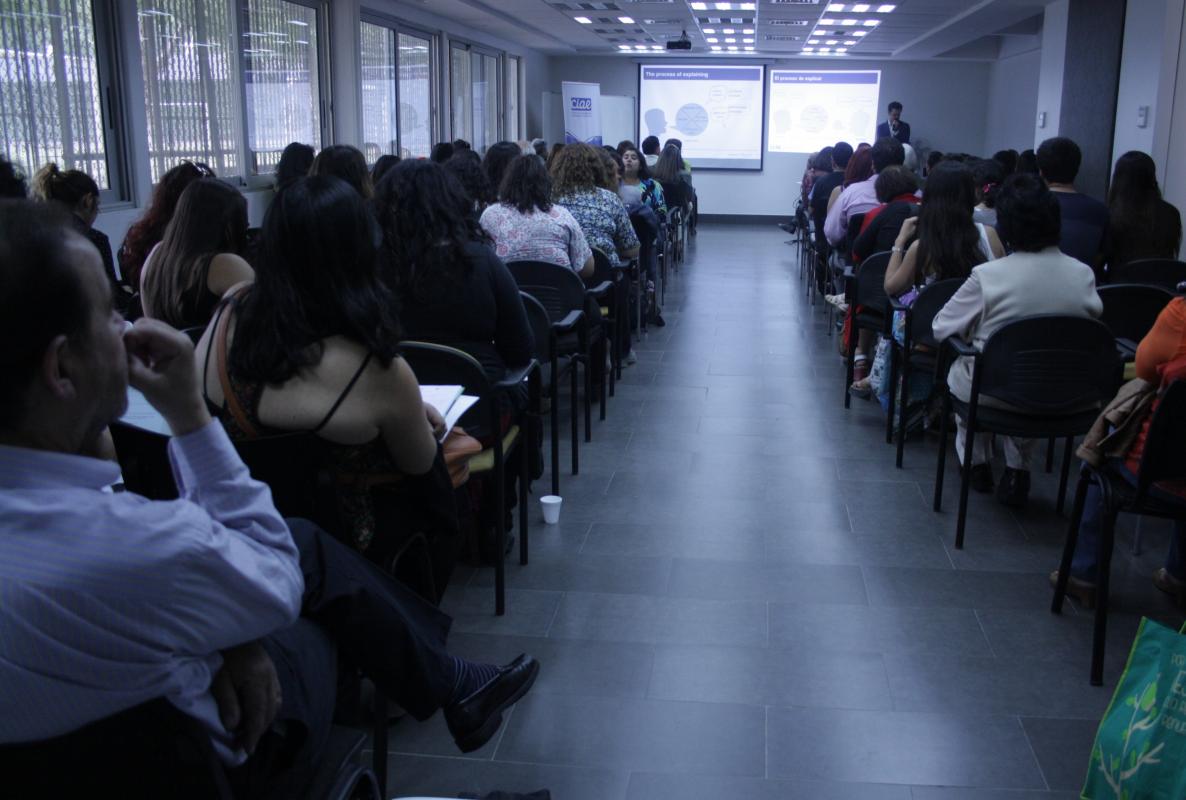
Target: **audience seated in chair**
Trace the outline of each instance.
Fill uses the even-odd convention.
[[[371,169],[371,177],[372,185],[376,187],[389,170],[402,161],[401,157],[393,154],[382,154],[376,161]]]
[[[1083,263],[1058,251],[1060,208],[1056,195],[1041,180],[1026,174],[1016,174],[1005,182],[997,198],[998,232],[1013,254],[973,267],[968,278],[933,321],[933,334],[939,342],[951,336],[962,336],[978,349],[1002,324],[1025,317],[1047,313],[1097,318],[1103,310],[1092,271]],[[999,501],[1009,506],[1023,506],[1028,499],[1031,440],[1004,437],[1006,468],[997,495]],[[993,478],[989,460],[989,436],[979,434],[973,441],[971,488],[984,493],[992,490]],[[951,366],[947,381],[953,396],[966,402],[971,394],[972,359],[959,358]],[[962,465],[965,434],[961,420],[957,427],[956,452]],[[983,406],[1001,405],[986,395],[980,401]],[[928,182],[928,190],[938,174],[938,167]]]
[[[215,177],[213,172],[206,164],[184,161],[166,172],[155,187],[149,207],[142,217],[129,228],[118,254],[120,268],[130,287],[140,287],[140,273],[149,253],[162,240],[166,228],[174,214],[182,192],[194,181],[204,177]]]
[[[250,771],[254,798],[263,783],[284,797],[283,777],[317,761],[332,717],[337,658],[359,669],[418,720],[442,710],[459,749],[475,750],[495,735],[504,711],[530,688],[539,667],[528,655],[503,668],[456,659],[445,648],[451,619],[304,520],[288,524],[276,513],[267,487],[253,480],[202,401],[192,345],[185,336],[157,320],[143,319],[129,327],[115,310],[98,252],[67,220],[21,200],[0,205],[0,321],[9,345],[0,406],[0,577],[5,587],[0,655],[0,745],[48,740],[161,697],[202,723],[224,765]],[[144,393],[173,431],[168,451],[182,496],[166,503],[103,489],[119,479],[119,465],[100,458],[108,424],[124,413],[129,383]]]
[[[439,142],[432,146],[429,158],[435,163],[443,164],[451,158],[454,153],[454,145],[450,142]]]
[[[592,276],[594,269],[593,255],[581,226],[567,209],[551,202],[552,182],[542,161],[533,156],[519,156],[508,168],[499,192],[499,201],[487,207],[480,218],[482,228],[493,241],[496,255],[504,262],[525,261],[542,261],[573,269],[584,279]]]
[[[25,199],[28,195],[28,187],[23,173],[11,162],[0,156],[0,199]]]
[[[617,194],[602,187],[606,180],[604,169],[598,149],[586,144],[576,143],[565,146],[556,157],[551,169],[554,203],[567,209],[581,226],[589,245],[605,252],[614,266],[637,256],[640,244],[625,208]]]
[[[1060,204],[1061,219],[1060,248],[1062,252],[1092,267],[1100,276],[1109,223],[1108,207],[1100,201],[1077,192],[1073,186],[1082,161],[1081,150],[1075,142],[1065,136],[1044,140],[1035,154],[1039,171]]]
[[[374,194],[374,188],[365,157],[361,151],[349,145],[333,145],[320,150],[309,169],[308,175],[334,176],[346,182],[365,199],[371,199]]]
[[[874,253],[892,250],[904,221],[918,213],[920,199],[918,195],[919,181],[912,173],[899,166],[891,166],[881,172],[875,182],[875,192],[880,204],[865,214],[860,233],[852,244],[853,260],[858,263]]]
[[[459,183],[467,197],[471,215],[475,224],[479,219],[485,207],[496,199],[494,195],[495,187],[492,187],[479,155],[470,149],[458,149],[449,160],[445,162],[444,167]]]
[[[193,182],[183,191],[162,239],[150,252],[140,275],[140,294],[145,316],[161,320],[179,329],[206,325],[223,295],[233,286],[253,279],[254,271],[241,255],[246,247],[247,205],[244,196],[235,188],[215,178],[202,178]]]
[[[848,220],[853,215],[865,213],[878,205],[875,188],[875,175],[889,166],[902,164],[904,160],[904,150],[901,143],[891,138],[885,138],[877,141],[868,153],[872,163],[872,171],[863,180],[859,179],[855,182],[850,182],[846,174],[846,185],[836,201],[829,208],[825,222],[825,232],[827,240],[836,247],[844,242],[847,232]],[[855,165],[850,161],[850,169]]]
[[[227,299],[197,346],[204,394],[234,439],[297,431],[311,432],[326,442],[327,469],[333,477],[342,530],[333,532],[381,564],[395,547],[378,527],[371,485],[430,473],[439,449],[431,427],[441,420],[422,403],[416,378],[399,355],[394,300],[381,279],[379,269],[380,230],[364,199],[347,182],[328,176],[299,179],[275,197],[264,218],[262,255],[256,280]]]
[[[1156,179],[1156,165],[1151,157],[1141,151],[1129,151],[1116,160],[1108,197],[1109,226],[1106,242],[1105,260],[1109,268],[1123,266],[1133,261],[1152,258],[1177,259],[1182,237],[1182,224],[1179,210],[1163,199]]]
[[[70,213],[70,218],[77,230],[95,246],[99,253],[118,308],[122,309],[126,306],[130,293],[125,277],[117,273],[108,236],[93,227],[100,208],[100,189],[90,176],[77,169],[61,170],[56,163],[48,163],[32,178],[32,195],[41,200],[59,204]]]
[[[494,143],[488,148],[482,161],[482,169],[486,172],[489,190],[488,202],[494,202],[506,172],[512,162],[524,153],[518,144],[505,141]]]
[[[995,228],[996,224],[995,197],[1007,174],[999,161],[994,159],[981,159],[973,163],[971,167],[977,202],[973,216],[974,221]]]
[[[1178,297],[1170,301],[1138,348],[1136,358],[1136,377],[1145,384],[1141,391],[1161,394],[1175,380],[1186,380],[1186,298]],[[1094,606],[1097,575],[1097,547],[1100,537],[1104,502],[1099,485],[1093,482],[1087,490],[1068,583],[1068,592],[1089,607]],[[1175,521],[1165,565],[1154,572],[1153,583],[1159,589],[1174,596],[1180,605],[1186,601],[1186,565],[1182,557],[1182,549],[1186,542],[1186,523]],[[1123,475],[1135,484],[1149,428],[1158,401],[1157,396],[1144,408],[1139,421],[1126,420],[1125,427],[1136,424],[1136,434],[1124,457],[1112,456]],[[1186,499],[1186,486],[1156,484],[1153,490],[1154,495],[1165,493]],[[1051,585],[1057,582],[1058,570],[1051,575]],[[1134,387],[1126,387],[1121,394],[1125,394]]]
[[[686,217],[690,212],[691,206],[691,195],[690,186],[684,178],[681,171],[682,160],[678,148],[670,144],[665,147],[655,165],[650,168],[651,177],[659,183],[663,191],[666,205],[669,210],[679,209]]]
[[[276,191],[281,190],[297,179],[308,175],[315,159],[316,153],[312,146],[297,142],[292,142],[286,146],[282,152],[275,171]]]

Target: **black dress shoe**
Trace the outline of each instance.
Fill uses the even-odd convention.
[[[1008,507],[1020,508],[1026,505],[1030,488],[1030,474],[1028,470],[1019,470],[1006,467],[1001,482],[997,490],[997,499],[999,503]]]
[[[501,724],[503,712],[524,696],[534,683],[539,671],[539,664],[531,655],[523,654],[508,665],[499,669],[498,675],[468,696],[444,708],[444,714],[449,730],[461,752],[466,753],[479,749],[496,733]]]
[[[994,482],[991,468],[988,463],[972,465],[970,473],[970,488],[979,493],[989,493],[993,490]]]

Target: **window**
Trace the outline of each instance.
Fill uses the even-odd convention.
[[[285,146],[294,141],[310,144],[316,149],[321,148],[321,95],[318,52],[318,14],[316,9],[284,0],[246,0],[243,10],[243,68],[248,148],[252,174],[272,173]]]
[[[57,162],[63,169],[78,169],[90,174],[102,189],[113,188],[113,176],[108,160],[108,134],[114,121],[104,118],[103,98],[105,88],[100,79],[100,58],[92,0],[0,0],[0,131],[7,156],[31,174],[49,161]]]
[[[229,44],[234,41],[232,16],[228,4],[198,0],[138,0],[138,17],[145,95],[150,171],[153,183],[181,160],[205,161],[221,176],[241,175],[241,118],[235,55]]]
[[[470,63],[471,59],[469,50],[466,46],[454,44],[451,49],[450,73],[451,85],[452,139],[464,139],[473,143],[473,121],[470,101],[472,82]]]
[[[403,157],[428,157],[433,141],[433,59],[434,41],[431,36],[399,31],[381,24],[364,21],[361,26],[362,60],[362,108],[364,153],[371,164],[383,153],[399,154]]]
[[[519,100],[519,87],[521,68],[521,59],[516,56],[507,56],[507,73],[506,90],[507,94],[506,111],[506,139],[513,141],[521,139]]]
[[[461,43],[453,43],[451,54],[451,88],[453,131],[454,138],[463,138],[470,142],[476,151],[481,151],[500,140],[501,133],[501,109],[502,88],[500,82],[499,55],[483,52]]]

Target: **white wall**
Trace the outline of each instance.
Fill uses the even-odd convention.
[[[1046,6],[1043,23],[1040,68],[1038,83],[1036,113],[1032,122],[1034,149],[1042,140],[1058,135],[1066,51],[1069,14],[1069,0],[1057,0]],[[1045,113],[1045,127],[1039,127],[1036,115]]]
[[[974,62],[944,62],[941,66],[925,62],[843,61],[845,69],[881,69],[881,107],[896,99],[904,104],[903,118],[912,125],[912,138],[943,151],[984,153],[989,64]],[[794,208],[807,154],[766,154],[762,172],[694,170],[694,180],[700,199],[700,212],[710,214],[762,215],[787,215]],[[625,95],[637,98],[638,62],[630,57],[552,57],[550,91],[559,91],[563,80],[594,80],[600,82],[602,94]],[[772,66],[814,69],[842,68],[836,61],[794,59],[765,62]]]
[[[987,114],[983,155],[1006,149],[1025,150],[1031,146],[1038,102],[1039,76],[1041,65],[1041,50],[1035,50],[1001,59],[989,65]]]
[[[1165,164],[1169,155],[1169,135],[1171,124],[1178,55],[1182,36],[1183,0],[1141,0],[1127,5],[1112,159],[1113,163],[1124,151],[1137,150],[1150,154],[1160,167]],[[1146,127],[1138,127],[1138,110],[1142,107],[1149,109]]]
[[[1166,127],[1165,136],[1167,144],[1166,159],[1160,173],[1165,199],[1180,209],[1186,209],[1186,59],[1180,59],[1176,69],[1163,72],[1163,79],[1174,84],[1172,91],[1172,114],[1162,114],[1169,117],[1169,123]],[[1172,23],[1180,31],[1186,31],[1186,10]],[[1159,169],[1163,165],[1159,161]]]

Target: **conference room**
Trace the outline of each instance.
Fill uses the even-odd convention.
[[[1186,262],[1179,260],[1186,181],[1185,0],[605,1],[539,0],[22,0],[0,4],[0,301],[10,343],[0,408],[0,760],[15,796],[406,798],[981,800],[1184,797],[1182,677],[1186,675],[1186,542]]]

